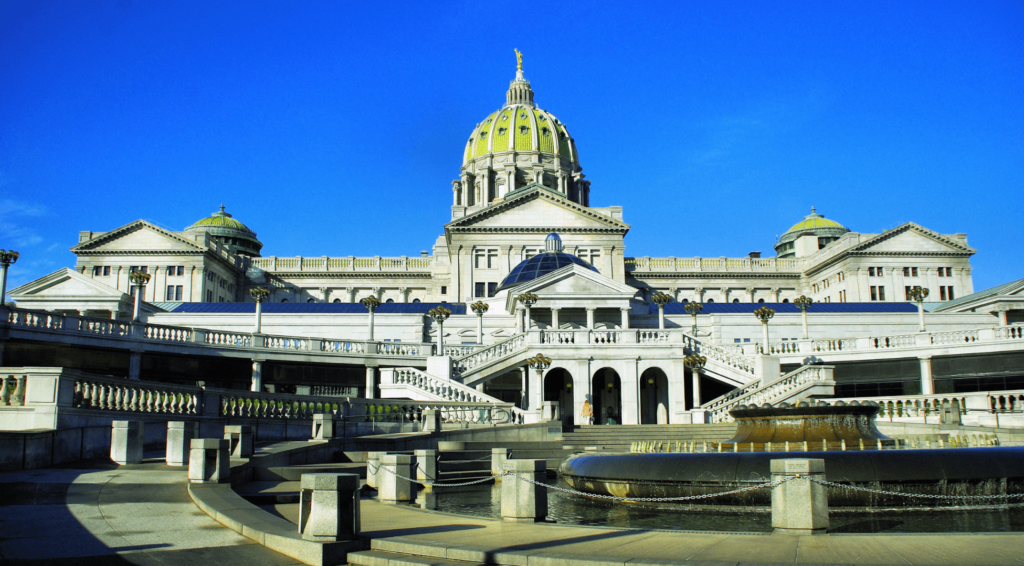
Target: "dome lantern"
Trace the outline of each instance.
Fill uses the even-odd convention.
[[[239,255],[251,257],[259,257],[263,245],[257,238],[257,234],[241,222],[233,218],[231,214],[225,211],[225,207],[222,203],[217,212],[206,218],[199,220],[184,230],[188,233],[205,233],[221,243],[228,250]]]

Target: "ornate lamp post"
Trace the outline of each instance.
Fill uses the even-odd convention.
[[[523,332],[529,331],[531,324],[530,310],[532,306],[538,302],[539,298],[536,294],[530,293],[519,294],[517,300],[525,307],[525,320],[523,328]]]
[[[527,362],[531,368],[537,371],[538,377],[542,377],[543,371],[549,368],[552,362],[552,358],[545,357],[543,354],[539,353],[538,354],[528,359]],[[541,386],[543,386],[543,382],[541,382]]]
[[[762,322],[763,326],[764,347],[762,354],[767,355],[770,353],[769,342],[768,322],[775,314],[775,310],[767,307],[760,307],[752,313]]]
[[[924,317],[923,304],[924,300],[929,294],[929,289],[918,286],[914,286],[909,293],[909,298],[914,301],[917,302],[919,310],[919,332],[926,332]]]
[[[697,335],[697,315],[701,312],[703,307],[702,303],[696,302],[691,302],[686,304],[684,308],[686,312],[692,316],[693,320],[693,324],[692,333],[695,338]]]
[[[3,280],[0,284],[0,309],[6,305],[5,301],[8,267],[15,263],[20,256],[19,252],[12,250],[6,250],[0,249],[0,271],[3,271],[0,275],[0,280]]]
[[[660,292],[656,292],[650,299],[658,306],[659,314],[659,329],[664,330],[665,326],[664,313],[664,306],[671,301],[671,297],[667,294]]]
[[[810,298],[803,295],[795,299],[794,303],[802,312],[803,339],[808,339],[809,337],[807,317],[807,311],[809,307],[814,301]]]
[[[683,359],[684,365],[691,370],[692,376],[692,409],[698,409],[701,405],[700,382],[700,373],[706,364],[707,358],[697,354],[690,354]]]
[[[148,273],[140,271],[136,271],[129,274],[129,281],[133,284],[135,288],[134,307],[133,322],[137,322],[141,320],[141,303],[145,285],[151,280],[151,275]]]
[[[489,305],[481,301],[477,301],[469,306],[477,316],[477,329],[478,343],[482,345],[483,343],[483,316],[489,309]]]
[[[371,295],[361,300],[361,304],[369,310],[368,321],[368,340],[374,340],[374,314],[376,309],[381,305],[381,301],[374,295]]]
[[[249,293],[256,303],[255,312],[255,320],[253,333],[258,334],[261,332],[261,325],[262,303],[266,300],[270,293],[268,289],[260,287],[249,288]]]
[[[438,325],[437,350],[437,355],[444,356],[443,339],[444,334],[443,329],[443,323],[451,315],[451,311],[447,308],[443,306],[438,306],[427,312],[429,317],[435,321]]]

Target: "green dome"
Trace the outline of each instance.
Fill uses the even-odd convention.
[[[837,222],[826,218],[816,212],[813,206],[810,214],[805,216],[803,220],[794,225],[782,235],[774,247],[779,258],[795,257],[795,241],[804,235],[816,236],[818,240],[818,250],[839,238],[850,230]]]
[[[578,163],[575,145],[565,125],[548,112],[530,105],[522,104],[512,104],[492,113],[474,128],[465,147],[463,164],[488,155],[516,151],[536,151],[566,158],[572,163]]]
[[[839,229],[844,233],[850,231],[837,222],[826,218],[816,213],[814,207],[811,208],[811,214],[807,216],[801,221],[791,227],[785,234],[797,232],[801,232],[823,228]]]
[[[243,223],[233,218],[231,214],[225,212],[225,208],[222,204],[219,211],[214,213],[209,217],[199,220],[184,230],[190,233],[206,233],[218,240],[230,250],[241,255],[255,257],[259,256],[262,244],[257,238],[256,233],[250,229]]]

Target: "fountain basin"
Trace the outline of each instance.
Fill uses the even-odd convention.
[[[862,440],[867,444],[874,444],[881,440],[886,445],[892,444],[891,440],[880,433],[874,422],[879,410],[878,406],[860,405],[856,406],[825,406],[786,408],[761,408],[735,409],[729,412],[737,424],[737,434],[727,443],[753,443],[757,444],[795,442],[844,442],[855,445]]]

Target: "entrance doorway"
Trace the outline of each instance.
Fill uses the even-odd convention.
[[[649,368],[640,377],[640,410],[641,424],[668,424],[668,388],[667,377],[660,368]]]
[[[596,371],[592,382],[594,417],[594,424],[622,424],[621,386],[621,381],[616,371],[607,367]]]
[[[573,380],[571,374],[561,367],[548,371],[544,379],[544,401],[552,401],[558,403],[560,419],[564,430],[571,430],[574,425],[575,410],[573,400]]]

